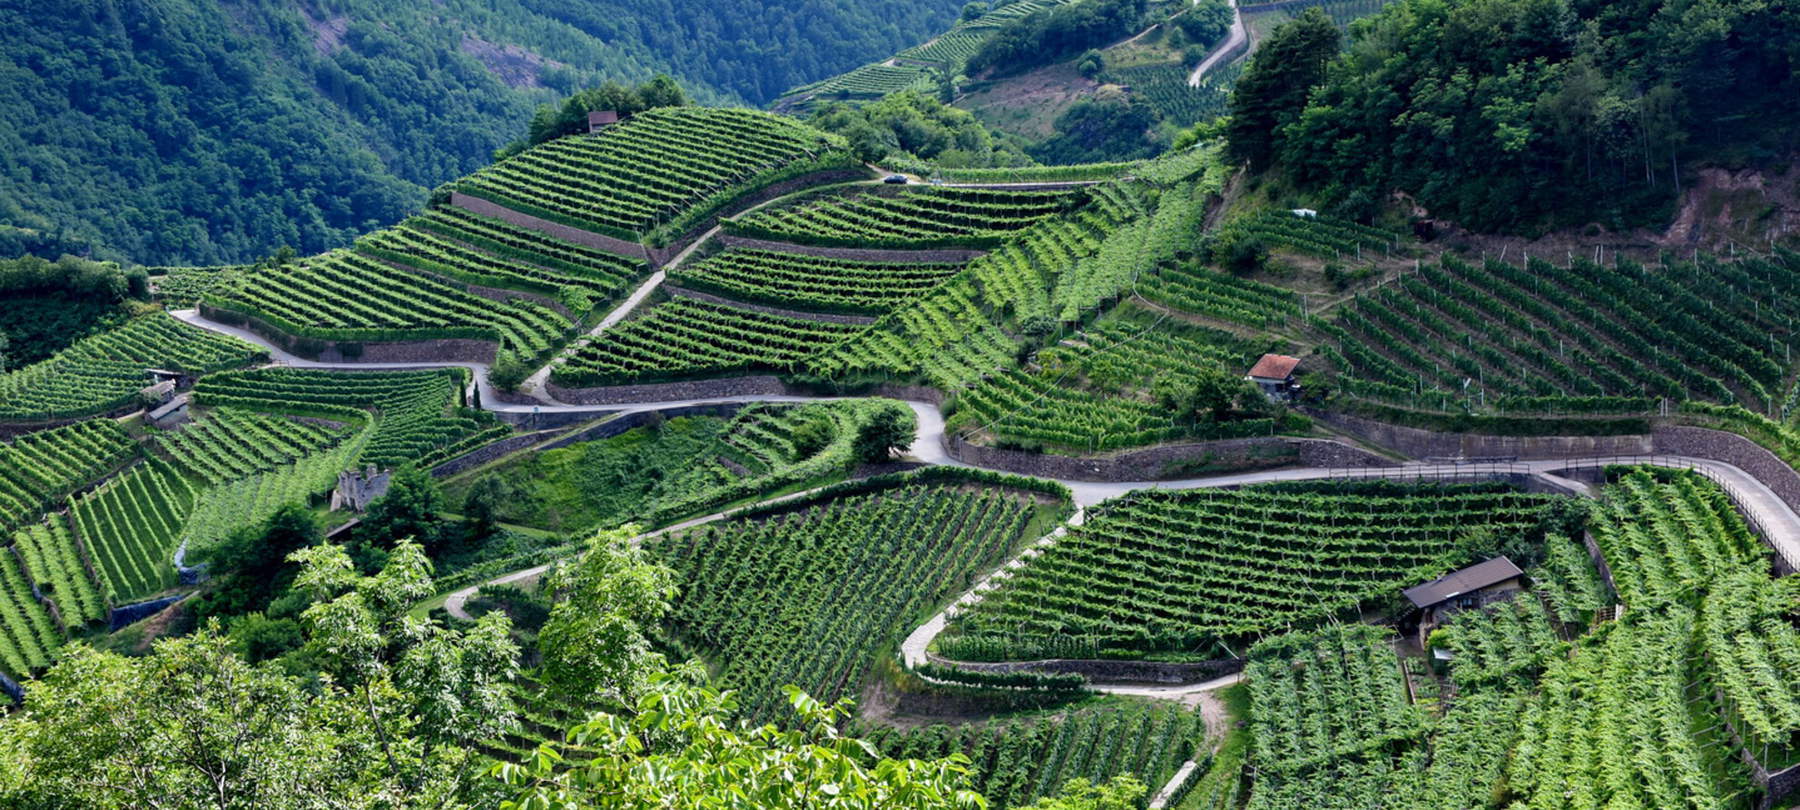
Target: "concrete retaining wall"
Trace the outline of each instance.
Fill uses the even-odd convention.
[[[781,252],[852,261],[899,263],[958,264],[967,262],[984,255],[985,251],[977,249],[929,249],[913,250],[814,246],[760,239],[728,234],[720,234],[717,241],[724,246]]]
[[[1201,682],[1242,671],[1245,659],[1234,658],[1192,663],[1176,663],[1095,659],[1091,660],[1055,659],[1020,662],[973,662],[951,661],[928,653],[927,658],[934,663],[967,671],[1000,673],[1026,671],[1050,674],[1079,674],[1092,681],[1106,683],[1182,684]]]
[[[1374,444],[1393,449],[1412,458],[1459,457],[1516,457],[1522,459],[1538,459],[1583,456],[1646,455],[1653,452],[1652,436],[1641,434],[1614,436],[1502,436],[1439,432],[1390,424],[1356,416],[1308,410],[1308,415],[1324,423]]]

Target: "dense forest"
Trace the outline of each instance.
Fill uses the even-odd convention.
[[[1256,168],[1278,167],[1286,178],[1355,214],[1369,214],[1392,189],[1407,192],[1429,211],[1479,230],[1526,230],[1596,222],[1615,227],[1649,223],[1665,216],[1680,187],[1686,161],[1699,157],[1727,163],[1787,158],[1795,147],[1800,52],[1795,47],[1800,11],[1790,4],[1713,0],[1407,0],[1351,27],[1350,41],[1340,55],[1337,34],[1324,14],[1309,12],[1276,32],[1259,50],[1236,90],[1231,128],[1232,151]]]
[[[867,4],[748,0],[738,2],[572,3],[555,0],[453,0],[432,4],[331,0],[293,4],[265,0],[79,0],[70,3],[27,0],[0,8],[0,92],[9,100],[0,121],[0,255],[82,253],[149,264],[235,262],[255,259],[285,245],[312,253],[398,219],[421,204],[432,186],[487,164],[495,150],[521,136],[535,107],[606,79],[638,81],[670,72],[699,101],[760,103],[785,87],[826,76],[918,40],[951,23],[960,5],[952,0],[920,0]]]

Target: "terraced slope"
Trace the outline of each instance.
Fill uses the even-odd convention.
[[[1708,256],[1655,269],[1627,262],[1606,269],[1578,259],[1566,267],[1535,259],[1523,267],[1493,262],[1480,266],[1448,258],[1346,304],[1336,318],[1315,324],[1328,341],[1320,355],[1341,372],[1340,387],[1357,399],[1390,407],[1442,412],[1468,410],[1491,413],[1645,413],[1662,397],[1742,404],[1759,412],[1792,404],[1793,390],[1785,387],[1800,300],[1794,296],[1800,265],[1792,253],[1727,263]]]
[[[841,140],[809,128],[790,118],[742,109],[683,107],[648,110],[591,137],[567,137],[545,143],[458,181],[457,189],[513,210],[627,240],[664,243],[747,191],[814,170],[853,166]]]
[[[511,430],[486,411],[466,407],[462,396],[470,374],[465,369],[366,372],[284,368],[268,368],[211,375],[195,386],[196,402],[252,410],[305,413],[319,410],[341,420],[363,419],[358,410],[374,409],[376,428],[362,451],[361,460],[384,468],[411,462],[428,467],[505,435]]]
[[[189,326],[160,312],[133,319],[123,327],[81,340],[47,360],[0,375],[0,420],[22,421],[95,415],[134,402],[139,391],[155,382],[147,371],[157,369],[198,374],[243,365],[267,354],[244,341]]]
[[[748,236],[817,245],[904,248],[943,246],[993,246],[1009,233],[1020,230],[1080,202],[1076,192],[935,188],[905,190],[893,195],[871,191],[854,195],[817,197],[789,207],[763,209],[726,221],[727,230]]]
[[[111,420],[95,419],[25,435],[0,446],[0,528],[12,528],[34,521],[58,499],[114,470],[137,452],[126,430]]]
[[[780,686],[793,683],[826,702],[857,692],[877,650],[898,640],[921,611],[968,586],[975,573],[998,563],[1022,537],[1033,512],[1033,498],[1013,491],[948,486],[906,485],[869,494],[849,496],[768,518],[715,523],[657,543],[655,548],[678,571],[681,588],[671,619],[676,632],[722,666],[722,684],[739,691],[747,718],[770,720],[787,709]]]
[[[857,314],[882,314],[911,303],[960,270],[960,265],[849,260],[767,250],[732,248],[671,273],[670,283],[747,302],[800,310]]]
[[[675,297],[603,332],[556,367],[550,379],[559,386],[576,387],[662,381],[697,377],[792,370],[859,331],[860,327],[767,314],[746,309]]]
[[[1236,490],[1140,491],[1097,508],[1084,525],[1028,563],[955,620],[937,645],[950,658],[981,660],[1033,660],[1041,658],[1143,657],[1152,653],[1179,653],[1202,659],[1223,657],[1260,634],[1334,615],[1462,566],[1482,550],[1474,546],[1516,536],[1543,537],[1556,499],[1493,487],[1422,487],[1377,483],[1362,487],[1283,485]]]

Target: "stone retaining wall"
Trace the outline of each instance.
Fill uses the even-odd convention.
[[[774,375],[757,375],[732,378],[583,388],[564,388],[548,381],[545,387],[552,397],[564,403],[584,405],[603,405],[760,395],[788,395],[793,393],[789,386]]]
[[[273,327],[260,319],[200,302],[198,306],[203,316],[222,323],[240,325],[291,354],[323,362],[342,363],[398,363],[461,362],[492,363],[498,348],[497,342],[476,339],[454,338],[413,341],[337,341],[291,335]],[[343,350],[345,346],[360,347],[360,352],[347,357]]]
[[[685,416],[700,415],[731,418],[748,403],[729,402],[681,406],[656,410],[634,411],[558,438],[544,446],[542,450],[561,449],[577,443],[609,438],[660,419],[667,419]]]
[[[550,429],[563,428],[603,418],[617,411],[545,411],[537,413],[510,411],[497,411],[493,414],[502,422],[531,431]]]
[[[377,257],[371,257],[397,270],[420,276],[432,281],[460,289],[472,295],[494,301],[505,302],[517,299],[527,300],[547,307],[572,320],[576,317],[567,307],[554,297],[538,293],[479,285],[399,262]],[[471,246],[477,252],[487,253]]]
[[[851,168],[847,167],[814,172],[777,183],[742,196],[714,213],[663,248],[647,248],[649,259],[659,268],[664,267],[691,244],[702,238],[725,217],[733,216],[778,198],[811,186],[871,179],[870,171],[862,167]]]
[[[1733,433],[1705,428],[1682,426],[1661,426],[1653,431],[1654,452],[1710,459],[1730,464],[1743,470],[1764,484],[1790,507],[1800,513],[1800,474],[1769,451],[1748,438]]]
[[[115,631],[161,611],[170,606],[187,598],[192,593],[184,593],[143,602],[113,608],[109,615],[109,629]]]
[[[457,191],[451,191],[450,205],[475,213],[501,220],[517,226],[534,230],[571,242],[647,263],[651,260],[646,248],[640,244],[551,221],[512,210],[494,202]]]
[[[760,239],[721,233],[718,238],[719,243],[727,247],[772,251],[852,261],[935,264],[961,264],[982,256],[986,251],[975,249],[925,249],[913,250],[814,246]]]
[[[506,455],[526,448],[543,441],[556,433],[553,429],[512,436],[480,447],[441,463],[431,469],[431,475],[435,477],[447,477],[483,465]]]
[[[142,411],[142,406],[134,402],[105,412],[83,417],[59,418],[36,421],[0,422],[0,439],[10,439],[15,437],[98,418],[111,418],[116,419],[133,415]]]
[[[1008,450],[974,444],[954,434],[945,434],[946,449],[950,456],[966,464],[1036,477],[1084,481],[1141,481],[1194,476],[1206,473],[1249,470],[1292,465],[1332,467],[1375,466],[1398,466],[1395,461],[1335,440],[1282,437],[1257,437],[1172,444],[1095,456],[1069,456]]]
[[[1307,414],[1315,419],[1377,445],[1393,449],[1407,456],[1415,458],[1451,457],[1516,457],[1522,459],[1544,459],[1581,456],[1646,455],[1653,452],[1652,437],[1645,434],[1613,436],[1502,436],[1440,432],[1396,425],[1351,415],[1308,410]]]
[[[1109,683],[1180,684],[1198,683],[1242,671],[1245,661],[1240,657],[1193,663],[1175,663],[1144,661],[1097,659],[1054,659],[1020,662],[973,662],[953,661],[928,653],[927,660],[940,665],[971,672],[1007,673],[1025,671],[1049,674],[1079,674],[1094,682]]]
[[[866,326],[876,322],[876,317],[797,311],[735,300],[670,284],[666,282],[660,288],[671,296],[688,298],[708,303],[732,307],[787,318],[851,325]]]

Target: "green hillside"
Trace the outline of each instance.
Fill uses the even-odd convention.
[[[701,101],[760,103],[787,87],[848,69],[872,53],[900,48],[950,23],[957,6],[949,0],[840,4],[795,15],[796,2],[569,3],[546,0],[412,4],[370,0],[289,4],[270,0],[177,0],[146,4],[98,0],[73,4],[32,1],[0,9],[0,94],[9,99],[0,122],[0,255],[85,253],[146,264],[216,264],[255,260],[285,245],[307,254],[335,246],[417,210],[431,187],[484,166],[495,149],[521,136],[535,106],[607,79],[639,82],[660,71],[674,75]]]

